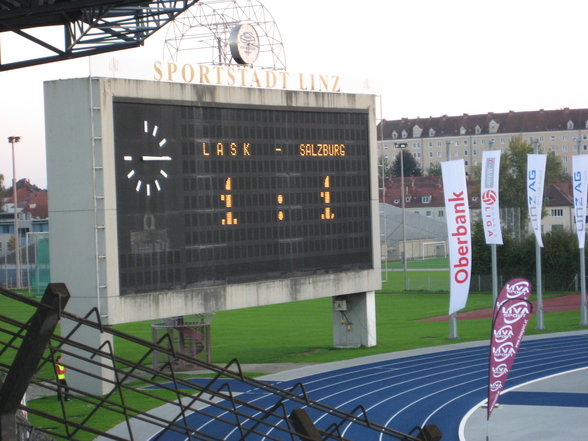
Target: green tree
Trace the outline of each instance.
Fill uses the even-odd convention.
[[[533,145],[529,142],[523,140],[520,136],[511,139],[508,150],[501,157],[500,198],[500,204],[504,207],[516,207],[520,208],[521,220],[524,226],[528,220],[527,193],[527,155],[533,153]],[[552,152],[547,155],[545,182],[545,187],[549,184],[558,182],[569,181],[570,177],[563,170],[563,165],[561,159]]]
[[[392,176],[393,176],[392,171],[392,167],[388,158],[383,155],[379,157],[378,162],[379,167],[378,168],[378,176],[381,178],[388,178]]]
[[[428,168],[426,172],[427,176],[442,176],[442,173],[440,161],[435,163],[431,163]]]
[[[415,159],[411,153],[403,149],[395,158],[392,164],[392,176],[399,177],[401,176],[401,165],[404,172],[404,176],[422,176],[422,172],[418,165],[418,163]],[[402,165],[401,162],[401,153],[402,155]]]

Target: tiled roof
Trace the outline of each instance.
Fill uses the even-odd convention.
[[[445,205],[443,191],[442,178],[437,176],[417,177],[404,177],[405,189],[405,208],[415,208],[442,207]],[[563,206],[573,206],[572,192],[571,183],[557,183],[547,185],[544,191],[544,204],[546,207]],[[402,203],[401,197],[402,195],[401,178],[397,177],[391,177],[387,180],[385,192],[380,191],[380,202],[382,202],[400,207]],[[480,207],[479,192],[479,186],[474,185],[468,181],[468,187],[469,207],[474,209]]]
[[[460,116],[448,116],[421,118],[405,118],[398,120],[384,120],[379,123],[377,133],[379,139],[392,139],[392,132],[396,131],[400,140],[402,139],[402,132],[406,131],[406,139],[472,135],[486,135],[496,133],[521,133],[564,130],[575,129],[586,129],[588,121],[588,109],[573,109],[565,108],[558,110],[547,110],[516,112],[512,111],[505,113],[492,113],[473,115],[464,114]],[[497,122],[497,132],[489,132],[491,121]],[[413,129],[416,125],[423,131],[418,135],[413,137]],[[475,133],[478,126],[480,133]],[[571,121],[571,127],[567,126]]]
[[[437,176],[430,176],[420,177],[408,176],[404,178],[405,193],[405,208],[444,207],[444,200],[442,178]],[[386,183],[386,188],[384,195],[380,194],[380,201],[400,207],[402,204],[402,189],[400,177],[390,177]],[[479,195],[468,185],[468,192],[470,209],[479,206]]]
[[[46,219],[48,216],[48,203],[47,192],[30,183],[27,179],[21,179],[16,182],[18,206],[21,211],[25,213],[30,213],[32,218]],[[12,188],[6,189],[4,201],[5,204],[13,204],[13,192]]]

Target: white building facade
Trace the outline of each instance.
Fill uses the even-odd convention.
[[[538,144],[539,149],[544,153],[553,152],[562,159],[564,172],[571,173],[572,167],[572,156],[578,153],[588,153],[588,109],[573,109],[566,108],[559,110],[547,110],[483,114],[475,115],[448,116],[393,120],[382,120],[378,129],[378,142],[381,154],[390,164],[399,151],[394,149],[396,143],[407,143],[407,148],[425,172],[432,165],[450,159],[465,159],[467,172],[471,171],[473,166],[481,165],[482,151],[492,149],[505,151],[508,147],[511,139],[520,136],[526,141]]]

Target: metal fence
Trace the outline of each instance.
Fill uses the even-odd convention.
[[[416,426],[408,435],[372,421],[362,405],[348,412],[328,406],[309,397],[302,382],[289,389],[244,376],[238,360],[233,360],[223,368],[175,351],[167,332],[155,344],[118,331],[101,323],[98,311],[94,307],[84,318],[63,311],[70,296],[64,284],[49,284],[41,302],[0,288],[0,302],[17,303],[12,308],[34,309],[34,313],[26,322],[0,313],[0,370],[7,378],[0,389],[0,428],[2,441],[17,441],[15,417],[18,410],[24,411],[46,424],[37,424],[36,431],[46,437],[71,441],[92,438],[121,441],[141,439],[139,426],[149,425],[155,434],[171,433],[189,440],[218,441],[219,426],[238,433],[241,440],[296,441],[301,439],[308,441],[347,440],[341,432],[358,426],[364,434],[363,439],[430,441],[436,426]],[[65,368],[79,376],[87,375],[87,382],[101,381],[106,393],[98,396],[81,387],[70,387],[69,393],[90,410],[82,417],[70,418],[62,401],[60,414],[48,413],[29,403],[25,404],[20,400],[29,385],[39,386],[55,395],[60,387],[53,369],[57,354],[63,354]],[[178,377],[172,362],[153,370],[151,360],[155,351],[174,360],[181,359],[199,369],[199,373],[209,378],[204,382],[197,383]],[[86,343],[88,332],[97,332],[109,336],[107,341],[127,342],[135,348],[136,358],[130,359],[117,356],[110,344],[97,348]],[[129,405],[131,395],[138,395],[152,401],[152,410],[141,410]],[[107,415],[121,420],[118,431],[107,431],[102,424]],[[204,418],[208,423],[192,427],[186,419],[188,415]],[[105,375],[97,375],[94,369],[81,369],[73,360],[81,361],[84,366],[98,366]],[[240,388],[256,391],[247,399],[232,391]],[[54,333],[58,321],[64,329],[72,329],[64,337]],[[259,394],[271,399],[262,408],[257,404]],[[32,435],[33,429],[23,423],[21,433]],[[164,404],[168,411],[164,414],[155,410]],[[153,389],[168,391],[167,397]]]

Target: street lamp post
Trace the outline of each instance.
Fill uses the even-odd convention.
[[[15,159],[15,153],[14,144],[20,142],[21,138],[20,136],[9,136],[8,141],[12,147],[12,157],[13,179],[12,185],[13,187],[13,200],[14,222],[15,244],[15,258],[16,280],[16,288],[21,290],[22,286],[21,281],[20,258],[20,254],[19,237],[18,230],[19,232],[18,213],[18,204],[16,182]]]
[[[403,153],[403,149],[407,148],[407,143],[395,143],[395,147],[400,149],[401,180],[401,196],[402,218],[403,249],[403,262],[404,284],[404,291],[408,290],[407,269],[406,242],[406,230],[405,223],[406,225],[405,212],[405,195],[404,178]]]

